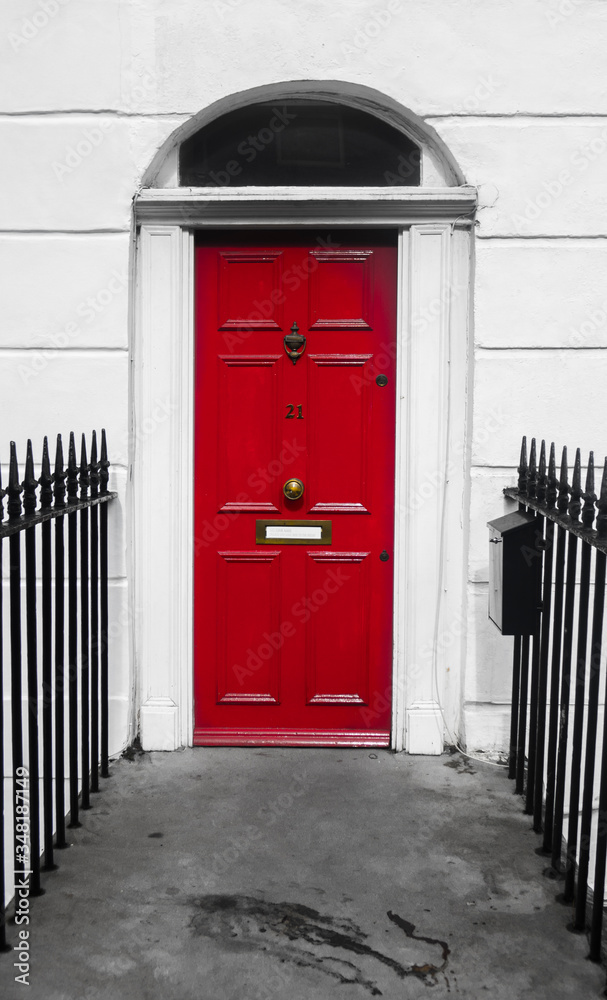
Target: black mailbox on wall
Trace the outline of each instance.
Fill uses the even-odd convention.
[[[535,633],[539,625],[541,590],[541,553],[538,547],[538,540],[536,519],[533,512],[516,511],[488,523],[490,556],[489,561],[489,617],[505,635],[529,635]]]

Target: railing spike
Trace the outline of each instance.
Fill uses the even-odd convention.
[[[546,475],[546,452],[545,441],[543,438],[541,442],[540,452],[539,467],[537,485],[537,499],[542,503],[546,503],[547,476]]]
[[[536,447],[536,440],[534,436],[531,442],[528,476],[527,495],[531,498],[535,498],[537,489],[537,470]]]
[[[569,499],[568,469],[567,452],[567,447],[563,446],[560,470],[560,476],[558,482],[558,487],[559,491],[557,501],[557,505],[558,509],[562,515],[566,515]]]
[[[573,522],[578,522],[580,517],[582,492],[581,485],[581,455],[580,450],[578,447],[576,451],[570,496],[570,501],[568,507],[568,514]]]
[[[548,509],[554,509],[556,503],[558,482],[556,474],[555,443],[551,442],[548,471],[548,483],[546,493],[546,505]]]
[[[527,441],[526,436],[523,436],[521,445],[521,449],[518,470],[518,491],[522,494],[526,495],[527,491],[527,475],[528,471],[527,458]]]
[[[68,503],[75,503],[78,498],[78,471],[76,459],[76,453],[74,433],[70,431],[67,472],[67,491]]]
[[[597,525],[597,533],[600,538],[607,538],[607,458],[606,456],[604,464],[598,507]]]
[[[53,479],[51,474],[49,453],[47,436],[44,436],[41,472],[39,483],[41,488],[40,493],[40,500],[41,508],[46,509],[51,506],[53,497],[52,488]]]
[[[79,471],[80,477],[80,499],[87,499],[88,495],[88,488],[90,484],[85,434],[83,432],[81,439],[80,467]]]
[[[64,468],[64,461],[62,439],[59,433],[57,439],[53,480],[54,505],[56,509],[65,507],[65,482],[66,474]]]
[[[107,446],[105,429],[102,429],[101,434],[101,441],[100,460],[99,464],[100,468],[100,493],[108,493],[109,471],[110,463],[107,456]]]
[[[36,492],[38,484],[34,474],[34,467],[33,450],[30,438],[27,442],[25,473],[23,483],[23,509],[25,514],[28,515],[35,513],[37,504]]]
[[[597,498],[595,491],[594,472],[594,453],[590,450],[587,471],[585,489],[583,496],[584,503],[582,511],[582,522],[585,529],[590,530],[593,524],[595,513],[595,505]]]
[[[21,485],[19,482],[19,474],[15,441],[10,441],[9,481],[6,493],[8,500],[7,509],[9,520],[14,520],[20,517],[22,512],[22,508],[20,496],[22,491]]]
[[[100,476],[99,462],[97,456],[97,441],[96,430],[92,431],[90,460],[89,467],[89,477],[91,489],[91,496],[97,496],[99,484]]]

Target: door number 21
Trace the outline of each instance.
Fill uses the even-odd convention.
[[[303,419],[303,409],[302,404],[297,404],[297,407],[293,404],[286,404],[287,413],[285,419]],[[295,408],[297,408],[297,417],[295,417]]]

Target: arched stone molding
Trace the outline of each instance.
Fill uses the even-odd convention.
[[[221,98],[178,127],[159,149],[144,177],[142,187],[166,188],[178,187],[178,154],[181,143],[201,128],[225,114],[252,104],[306,98],[334,104],[342,104],[368,113],[383,120],[415,141],[422,149],[421,183],[422,187],[449,187],[466,184],[463,174],[445,144],[433,128],[408,109],[372,88],[342,81],[293,81],[257,87]]]

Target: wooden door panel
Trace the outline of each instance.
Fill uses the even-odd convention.
[[[219,265],[219,293],[218,297],[219,329],[223,331],[251,331],[280,330],[282,326],[283,297],[277,292],[282,282],[282,255],[280,251],[266,251],[244,250],[240,251],[225,251],[221,253]],[[229,336],[223,340],[231,344]]]
[[[373,272],[374,252],[368,250],[339,250],[317,251],[310,253],[313,263],[310,267],[309,297],[310,307],[310,329],[325,330],[336,330],[373,329]]]
[[[365,705],[368,701],[370,659],[369,655],[370,571],[369,552],[309,552],[306,567],[308,603],[306,609],[310,615],[306,639],[306,685],[307,703],[311,705]]]
[[[389,745],[390,737],[390,692],[392,661],[392,556],[394,513],[396,246],[391,234],[329,234],[326,240],[308,234],[256,234],[256,246],[247,237],[201,236],[196,247],[195,610],[195,744]],[[316,548],[302,538],[298,544],[256,542],[256,519],[331,521],[331,541]],[[295,323],[307,342],[295,364],[285,353],[283,338]],[[304,497],[292,502],[283,495],[283,484],[293,476],[305,482]]]
[[[271,642],[272,636],[279,635],[281,611],[280,551],[218,552],[217,579],[217,704],[278,705],[281,667],[281,648],[275,649]]]
[[[279,428],[276,415],[281,393],[283,357],[279,355],[221,355],[218,360],[218,426],[222,428],[222,446],[217,453],[217,481],[219,488],[219,511],[279,512],[271,498],[271,485],[258,475],[260,469],[268,468],[280,450]]]
[[[318,517],[330,514],[348,513],[369,514],[368,481],[370,438],[372,423],[372,399],[369,391],[371,354],[344,354],[324,355],[314,354],[309,356],[308,391],[308,452],[314,456],[312,477],[310,481],[310,499],[313,504],[309,511]],[[331,434],[327,434],[327,427],[331,427]]]

